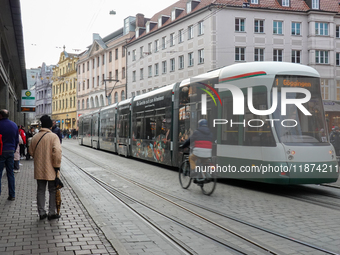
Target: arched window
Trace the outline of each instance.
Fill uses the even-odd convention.
[[[100,95],[100,106],[103,106],[101,107],[105,106],[104,101],[103,95]]]
[[[90,101],[91,103],[91,108],[94,108],[94,101],[92,96],[90,100],[92,101]]]
[[[89,102],[89,98],[87,98],[86,103],[86,108],[89,109],[90,107]]]
[[[116,100],[113,102],[117,103],[118,101],[118,94],[119,93],[115,92],[114,100]]]
[[[95,99],[95,106],[96,108],[99,107],[99,103],[98,96],[96,96]]]
[[[112,103],[112,97],[110,93],[110,96],[108,98],[108,105],[111,105]]]
[[[124,89],[121,93],[121,101],[125,100],[125,92]]]

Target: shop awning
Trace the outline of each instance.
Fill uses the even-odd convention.
[[[324,110],[326,112],[340,112],[340,104],[336,103],[337,102],[323,100]]]

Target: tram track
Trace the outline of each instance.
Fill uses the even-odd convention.
[[[213,225],[231,234],[236,236],[241,239],[252,244],[270,254],[282,254],[265,247],[255,241],[245,237],[240,234],[217,223],[188,208],[178,203],[179,202],[199,208],[207,212],[215,214],[233,221],[238,223],[252,228],[265,233],[279,237],[287,241],[296,243],[303,246],[307,247],[315,251],[319,251],[322,254],[333,254],[335,255],[339,253],[331,251],[325,249],[303,241],[279,233],[256,225],[242,220],[218,211],[196,203],[183,199],[150,186],[141,183],[125,176],[120,173],[118,173],[106,165],[102,165],[97,162],[91,160],[71,150],[71,152],[83,158],[104,169],[109,169],[112,173],[137,186],[180,208]],[[220,243],[220,240],[216,240],[217,243]],[[100,179],[96,181],[101,182]],[[165,218],[169,216],[164,215]],[[97,178],[92,176],[91,178]],[[178,224],[182,224],[179,221]],[[172,201],[176,200],[177,202]]]

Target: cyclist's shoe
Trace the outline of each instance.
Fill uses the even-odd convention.
[[[206,179],[197,178],[192,181],[196,184],[203,184],[205,180]]]

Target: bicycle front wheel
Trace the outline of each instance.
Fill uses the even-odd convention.
[[[216,174],[206,173],[206,175],[202,184],[201,187],[203,194],[210,196],[214,191],[216,187],[217,177],[216,179]]]
[[[179,180],[182,187],[182,188],[187,189],[190,185],[192,180],[190,176],[190,165],[188,160],[184,160],[186,161],[183,161],[179,169]]]

